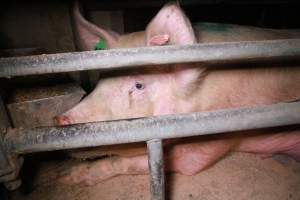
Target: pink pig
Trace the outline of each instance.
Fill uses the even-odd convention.
[[[259,68],[255,66],[241,69],[218,69],[208,68],[203,64],[182,64],[170,65],[166,67],[152,66],[145,69],[127,71],[127,73],[119,72],[111,77],[102,77],[94,91],[73,108],[56,118],[60,125],[130,118],[205,111],[219,109],[271,104],[279,102],[294,100],[300,98],[300,68],[286,66],[278,67],[266,66]],[[238,31],[227,36],[221,33],[213,33],[201,32],[201,27],[192,27],[188,18],[177,4],[172,3],[164,6],[148,25],[145,31],[122,35],[110,31],[104,30],[85,20],[80,13],[76,3],[74,9],[74,24],[77,35],[78,46],[84,50],[92,50],[100,38],[105,39],[109,48],[120,48],[159,45],[183,45],[201,42],[236,41],[249,40],[275,39],[300,36],[300,32],[294,32],[290,34],[286,31],[267,30],[255,28],[243,28],[236,26]],[[167,141],[165,155],[166,169],[171,171],[189,175],[195,174],[215,163],[231,151],[237,151],[258,153],[264,156],[270,156],[277,153],[286,154],[300,160],[300,138],[299,129],[288,130],[278,129],[268,129],[268,131],[240,135],[235,133],[218,136],[204,136],[191,139],[186,139]],[[80,183],[91,185],[114,176],[125,174],[144,174],[148,172],[147,156],[144,144],[123,145],[96,148],[95,152],[99,155],[116,155],[106,159],[100,159],[90,163],[83,163],[73,168],[61,178],[62,182],[69,184]]]

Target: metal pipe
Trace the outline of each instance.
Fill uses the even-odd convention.
[[[21,154],[25,153],[66,149],[86,147],[146,141],[153,139],[164,139],[185,137],[245,130],[270,127],[300,124],[300,102],[282,103],[266,106],[261,106],[252,108],[232,109],[186,114],[172,115],[126,120],[80,124],[61,127],[45,127],[30,129],[9,129],[4,139],[5,148],[9,151]]]
[[[148,161],[150,176],[150,184],[151,200],[164,200],[165,198],[164,174],[163,151],[162,142],[160,139],[159,139],[152,139],[154,140],[147,141],[148,157],[149,157]]]
[[[289,57],[300,57],[300,39],[288,39],[284,40],[255,41],[241,42],[213,43],[206,43],[182,46],[170,46],[148,47],[125,49],[117,49],[97,51],[78,52],[31,56],[8,58],[0,58],[0,77],[6,77],[41,74],[67,72],[88,70],[101,69],[108,69],[132,66],[178,63],[200,62],[215,61],[213,62],[223,61],[245,60],[252,59],[261,59]]]

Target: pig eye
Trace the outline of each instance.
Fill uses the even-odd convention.
[[[143,90],[145,87],[143,83],[137,82],[135,84],[135,88],[139,90]]]

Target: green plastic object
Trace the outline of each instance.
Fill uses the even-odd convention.
[[[95,45],[94,50],[102,50],[106,49],[106,41],[105,40],[100,38],[99,42]]]

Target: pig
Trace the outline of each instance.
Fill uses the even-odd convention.
[[[63,125],[121,119],[207,111],[222,109],[272,104],[274,103],[292,101],[300,98],[300,68],[291,66],[274,67],[270,64],[264,63],[263,67],[254,65],[247,68],[213,68],[203,63],[195,63],[191,64],[177,64],[165,66],[148,66],[144,68],[117,72],[112,76],[102,74],[95,89],[77,105],[56,118],[58,124]],[[300,31],[280,31],[268,29],[250,28],[231,25],[221,25],[224,27],[236,30],[230,34],[211,30],[219,25],[203,23],[193,27],[184,12],[177,3],[170,3],[165,5],[150,22],[144,31],[121,35],[109,30],[105,30],[84,19],[79,10],[78,3],[75,3],[73,11],[74,26],[77,45],[83,50],[93,50],[96,43],[100,40],[105,40],[108,49],[148,46],[175,45],[183,45],[194,44],[198,42],[218,42],[291,38],[300,37]],[[300,161],[300,140],[299,127],[294,127],[290,129],[282,129],[278,128],[237,133],[229,133],[218,136],[212,135],[176,140],[165,141],[165,168],[170,171],[186,175],[193,175],[198,173],[212,165],[232,151],[255,153],[267,158],[275,154],[284,154]],[[148,174],[148,165],[145,144],[133,144],[104,147],[100,147],[93,151],[95,155],[114,155],[110,157],[80,164],[70,169],[62,174],[60,181],[67,184],[77,184],[92,185],[115,176],[126,174]]]

